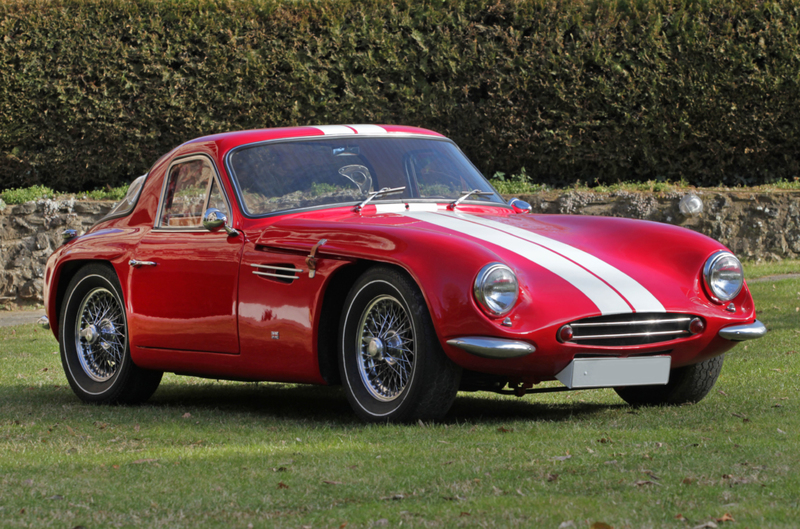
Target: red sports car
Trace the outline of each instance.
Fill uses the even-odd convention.
[[[149,399],[165,372],[233,380],[342,385],[356,414],[366,421],[406,421],[445,416],[459,390],[531,393],[541,381],[559,380],[565,389],[612,387],[631,404],[681,403],[703,399],[719,376],[724,353],[739,341],[764,336],[738,259],[718,242],[688,230],[664,224],[615,218],[530,214],[530,206],[516,199],[507,204],[451,140],[431,131],[402,126],[351,125],[288,128],[227,133],[195,139],[174,149],[131,185],[127,197],[85,234],[65,233],[65,242],[49,259],[46,270],[46,309],[52,330],[60,342],[62,363],[72,389],[84,401],[134,403]]]

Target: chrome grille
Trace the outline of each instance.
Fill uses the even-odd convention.
[[[690,324],[696,317],[691,315],[681,314],[647,313],[638,313],[595,317],[581,320],[567,324],[572,330],[572,337],[564,342],[583,345],[602,346],[630,346],[651,344],[670,341],[679,338],[691,336]],[[559,337],[563,336],[563,326],[559,331]]]

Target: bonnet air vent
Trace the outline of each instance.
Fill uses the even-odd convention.
[[[296,268],[291,263],[279,263],[275,264],[252,264],[249,266],[253,267],[253,274],[274,281],[287,284],[292,284],[294,280],[299,279],[299,275],[304,270]]]

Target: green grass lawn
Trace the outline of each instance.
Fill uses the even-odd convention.
[[[742,344],[727,355],[721,378],[710,395],[698,405],[633,410],[608,389],[512,398],[480,393],[460,395],[447,419],[439,425],[371,426],[358,423],[339,389],[275,384],[241,384],[168,376],[147,406],[107,407],[81,404],[66,384],[53,335],[33,325],[0,329],[0,527],[400,527],[603,527],[712,527],[707,522],[729,528],[796,527],[800,521],[800,394],[800,278],[751,284],[760,316],[771,331],[763,340]],[[760,265],[750,265],[747,273],[756,276]]]

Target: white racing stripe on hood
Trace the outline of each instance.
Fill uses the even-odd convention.
[[[624,273],[598,258],[584,251],[561,242],[545,237],[524,229],[477,216],[458,213],[452,214],[468,221],[476,223],[502,231],[542,246],[560,254],[588,270],[610,285],[618,292],[632,305],[636,312],[667,312],[662,304],[644,287],[632,278]]]
[[[539,265],[567,281],[589,298],[603,314],[632,313],[631,309],[627,302],[607,284],[597,277],[568,259],[540,245],[519,238],[504,231],[472,222],[452,215],[427,212],[406,212],[407,216],[467,235],[486,242],[500,246],[525,258]]]
[[[409,211],[412,212],[426,211],[430,212],[434,212],[444,208],[435,203],[416,203],[412,202],[410,203],[388,204],[375,204],[376,214],[392,213],[403,214]]]

